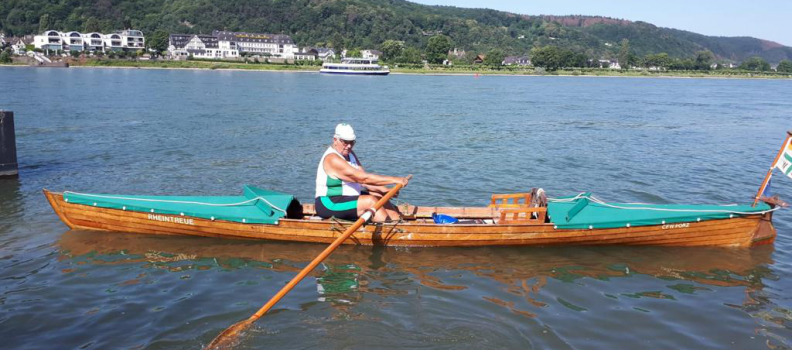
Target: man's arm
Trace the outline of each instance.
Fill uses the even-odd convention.
[[[384,186],[379,186],[362,184],[362,186],[366,188],[369,192],[377,194],[382,195],[386,194],[389,190],[390,189]],[[365,168],[364,168],[360,159],[354,151],[350,151],[350,152],[354,157],[357,164],[360,169],[361,170],[365,171]]]
[[[327,173],[347,182],[352,182],[361,184],[367,187],[372,186],[382,186],[392,184],[404,183],[405,186],[408,181],[406,178],[381,175],[365,172],[364,170],[355,168],[350,165],[342,158],[336,154],[329,154],[324,161],[324,168]]]

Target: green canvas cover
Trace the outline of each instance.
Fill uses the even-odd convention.
[[[162,214],[246,223],[267,224],[277,224],[279,219],[285,216],[285,212],[294,197],[288,194],[258,188],[246,185],[243,190],[243,196],[151,196],[129,195],[91,194],[64,192],[64,199],[70,203],[148,213],[154,215]]]
[[[589,192],[578,196],[562,198],[548,203],[548,214],[552,223],[559,229],[593,229],[627,227],[657,225],[710,220],[727,218],[750,214],[758,214],[771,209],[768,204],[761,202],[755,207],[748,205],[728,205],[724,206],[710,205],[682,205],[632,204],[610,203],[602,204],[592,199]],[[576,199],[569,201],[564,201],[572,198]]]

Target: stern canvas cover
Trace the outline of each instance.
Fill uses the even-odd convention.
[[[87,205],[105,208],[117,209],[154,214],[162,214],[246,223],[269,224],[277,224],[279,219],[286,215],[285,211],[294,197],[288,194],[258,188],[246,185],[241,196],[152,196],[128,195],[91,194],[64,192],[64,199],[70,203]]]

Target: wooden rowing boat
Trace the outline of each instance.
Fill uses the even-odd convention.
[[[501,245],[635,245],[748,247],[775,242],[776,231],[772,224],[773,203],[762,203],[758,206],[682,206],[689,209],[670,209],[666,206],[628,205],[615,205],[604,203],[587,203],[587,196],[578,196],[565,203],[551,203],[549,208],[529,207],[530,194],[493,195],[489,207],[439,207],[399,206],[405,217],[403,221],[362,226],[345,244],[403,246],[478,246]],[[61,220],[72,229],[100,230],[122,232],[329,243],[339,236],[352,223],[333,219],[324,220],[315,216],[313,205],[302,205],[300,214],[279,217],[273,222],[258,222],[249,218],[210,216],[205,211],[194,214],[159,208],[150,210],[144,205],[120,205],[134,199],[130,196],[89,195],[66,192],[61,193],[44,190],[47,199]],[[272,215],[279,214],[261,201],[263,190],[245,187],[253,193],[245,205],[250,210],[262,209]],[[451,216],[461,221],[455,224],[436,224],[431,217],[437,213]],[[190,202],[182,200],[187,197],[147,197],[176,203],[194,203],[198,197],[190,197]],[[648,217],[634,214],[653,208],[670,211]],[[125,201],[102,205],[105,198],[121,198]],[[602,215],[616,215],[617,219],[600,221]],[[683,216],[671,210],[686,212]],[[235,198],[222,197],[229,201]]]

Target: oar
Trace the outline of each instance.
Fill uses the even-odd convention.
[[[282,298],[289,292],[307,275],[326,258],[353,233],[371,218],[373,214],[392,198],[403,186],[403,184],[398,184],[390,190],[374,205],[373,210],[367,211],[351,226],[329,246],[322,252],[309,264],[261,308],[254,314],[248,318],[231,326],[217,336],[205,349],[225,349],[233,346],[235,338],[268,311]]]

